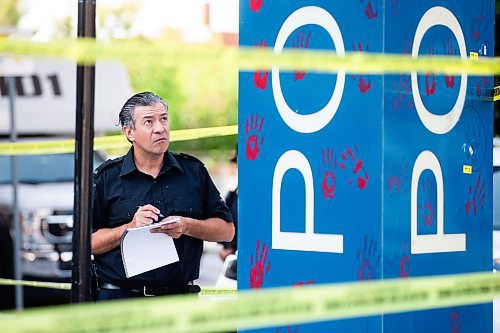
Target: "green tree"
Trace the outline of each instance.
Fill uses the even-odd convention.
[[[233,125],[237,124],[237,99],[238,73],[236,68],[227,68],[222,60],[215,62],[210,66],[203,67],[182,65],[174,68],[163,65],[159,60],[155,63],[136,63],[127,65],[129,71],[132,87],[135,92],[152,91],[164,98],[169,105],[170,113],[170,125],[172,130]],[[172,144],[172,150],[189,151],[204,151],[211,150],[211,154],[217,154],[216,150],[221,150],[225,153],[235,147],[236,140],[234,136],[186,141]],[[178,32],[170,29],[164,33],[163,37],[155,42],[164,44],[181,42],[181,38]]]
[[[0,3],[0,27],[16,27],[22,14],[18,8],[19,0],[2,0]]]
[[[102,5],[98,5],[96,10],[97,22],[97,37],[114,38],[128,38],[132,37],[132,26],[139,8],[138,4],[132,1],[128,1],[118,6],[110,7]]]
[[[65,38],[76,37],[76,24],[70,16],[67,16],[57,22],[56,25],[55,33],[55,37],[60,38]]]

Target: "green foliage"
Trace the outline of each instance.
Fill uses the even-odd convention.
[[[19,0],[2,0],[0,3],[0,27],[13,27],[17,26],[19,20],[22,14],[18,8]]]
[[[75,23],[70,16],[67,16],[63,18],[56,22],[56,26],[54,36],[57,38],[64,38],[75,37],[77,34],[76,30],[77,30],[76,24]]]
[[[96,26],[97,38],[128,38],[132,37],[132,25],[140,6],[135,1],[126,1],[121,4],[116,6],[107,6],[98,3],[96,10],[97,21]]]
[[[172,130],[231,125],[237,124],[237,71],[224,68],[223,64],[215,64],[207,68],[181,66],[173,68],[154,63],[150,64],[139,64],[127,65],[134,92],[152,91],[164,98],[169,106],[170,118],[170,125]],[[222,137],[213,139],[192,140],[173,144],[178,151],[200,151],[220,148],[231,149],[235,146],[235,137]]]

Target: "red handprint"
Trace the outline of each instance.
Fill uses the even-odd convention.
[[[269,71],[267,70],[259,70],[255,71],[253,76],[254,86],[258,89],[265,90],[267,86],[268,76]],[[255,44],[256,49],[257,48],[266,48],[267,46],[267,42],[262,40],[261,39],[260,44]]]
[[[254,265],[253,259],[253,255],[251,256],[250,261],[250,265],[252,266],[250,270],[250,288],[255,289],[260,289],[263,283],[264,276],[269,272],[270,268],[270,262],[267,262],[268,255],[269,249],[264,242],[261,250],[260,247],[260,240],[256,242],[255,261]],[[260,254],[258,253],[260,248]]]
[[[453,89],[455,85],[455,76],[453,75],[445,75],[445,83],[446,87]],[[448,56],[451,56],[452,54],[451,39],[449,37],[448,42],[448,43],[444,45],[444,54]],[[457,55],[457,52],[455,48],[454,53],[454,55]]]
[[[398,166],[394,163],[392,163],[391,172],[388,176],[388,190],[393,194],[406,193],[406,186],[408,179],[408,171],[409,165],[402,158]]]
[[[435,77],[433,74],[427,73],[425,78],[426,82],[426,94],[427,96],[432,95],[435,93],[436,86]],[[429,76],[432,76],[432,84],[430,84],[429,80]]]
[[[298,287],[306,285],[314,284],[314,280],[310,280],[306,281],[300,281],[293,284],[294,287]]]
[[[410,81],[410,75],[400,75],[398,84],[394,83],[393,82],[392,86],[397,92],[397,98],[393,100],[393,111],[397,111],[400,104],[406,105],[409,111],[413,109],[413,101],[410,97],[410,93],[412,88]]]
[[[393,111],[396,112],[401,103],[403,107],[407,106],[409,111],[413,109],[413,99],[410,95],[412,88],[410,79],[410,75],[399,75],[399,81],[397,84],[395,83],[392,84],[392,88],[397,91],[397,98],[393,100]],[[411,41],[406,40],[405,45],[402,51],[403,54],[407,55],[411,51],[412,45]]]
[[[434,74],[428,73],[427,73],[425,77],[426,85],[426,94],[427,96],[432,95],[435,93],[436,85],[435,78]],[[430,49],[429,50],[429,54],[435,55],[434,54],[434,50]],[[432,83],[430,83],[429,78],[430,77],[431,77]]]
[[[367,82],[364,77],[360,75],[358,86],[359,91],[363,93],[364,95],[371,87],[371,81],[368,77]],[[354,51],[364,52],[361,42],[359,42],[358,45],[358,50],[353,42],[352,46]],[[352,79],[356,80],[356,76],[352,75]],[[368,46],[367,44],[366,49],[368,52]]]
[[[367,237],[365,234],[364,238],[363,251],[357,250],[357,259],[361,261],[361,264],[358,270],[358,280],[369,280],[373,279],[375,272],[378,267],[380,260],[380,256],[377,249],[377,243],[374,239],[370,239],[370,244],[367,244]]]
[[[324,167],[323,178],[321,185],[323,197],[331,199],[334,198],[335,192],[335,176],[334,172],[336,169],[336,159],[334,159],[333,152],[330,148],[326,148],[328,149],[322,151],[322,162]]]
[[[368,0],[367,4],[364,10],[365,14],[366,15],[368,19],[373,19],[377,17],[377,13],[374,9],[370,0]],[[378,1],[375,1],[375,9],[377,9],[378,5]],[[363,1],[365,0],[360,0],[361,3],[365,2]]]
[[[276,329],[275,333],[281,333],[283,329],[283,332],[292,333],[296,333],[300,332],[300,324],[296,324],[298,325],[286,325],[286,330],[285,332],[285,327],[280,327]],[[314,284],[314,280],[310,280],[308,281],[303,281],[297,282],[293,284],[293,287],[300,287],[306,285]]]
[[[467,201],[465,206],[466,214],[469,215],[471,208],[475,217],[479,208],[482,210],[484,208],[483,203],[485,196],[484,190],[485,186],[485,182],[484,179],[481,183],[481,175],[479,175],[475,185],[474,191],[472,184],[469,188],[469,196],[472,196]]]
[[[352,173],[357,177],[357,186],[361,189],[365,189],[369,178],[368,174],[364,168],[362,160],[358,160],[351,149],[347,147],[346,151],[341,153],[342,160],[339,163],[339,165],[342,169],[347,170],[346,164],[349,162],[349,157],[354,164],[352,169]],[[356,144],[353,149],[357,152],[358,150]],[[352,184],[352,180],[350,178],[347,183]],[[362,173],[359,172],[362,171]]]
[[[245,134],[247,135],[246,144],[246,158],[249,160],[256,160],[258,156],[260,151],[260,147],[264,141],[264,137],[261,138],[259,144],[259,136],[262,129],[264,119],[262,117],[259,123],[259,116],[256,114],[251,116],[246,122],[245,127]]]
[[[388,180],[388,187],[389,191],[391,191],[400,192],[401,186],[401,182],[398,176],[389,175]]]
[[[393,111],[397,111],[398,107],[400,104],[408,106],[408,110],[412,110],[413,106],[413,99],[410,95],[412,88],[410,79],[410,75],[400,75],[398,84],[394,83],[393,82],[392,86],[397,92],[397,99],[393,99]],[[412,42],[405,39],[405,44],[402,53],[405,54],[409,54],[412,48]]]
[[[262,6],[263,0],[249,0],[250,7],[251,11],[259,12]]]
[[[283,332],[290,333],[296,333],[300,332],[300,325],[286,325],[286,327],[280,327],[276,329],[275,333],[279,333]]]
[[[253,81],[254,79],[254,86],[258,89],[265,90],[267,86],[268,75],[268,71],[262,70],[258,70],[254,72]]]
[[[423,219],[425,226],[430,227],[432,226],[435,219],[435,212],[434,205],[431,199],[435,194],[436,192],[434,184],[434,181],[427,177],[423,177],[422,184],[422,191],[421,189],[423,205],[418,203],[418,210],[423,213]]]
[[[400,5],[399,0],[392,0],[391,3],[392,3],[392,7],[393,13],[397,15],[398,13],[399,15],[399,9]]]
[[[358,88],[363,94],[367,92],[371,87],[371,80],[368,79],[368,83],[367,84],[363,77],[360,77],[360,82],[359,80]]]
[[[297,49],[308,48],[311,35],[310,31],[307,34],[307,38],[304,37],[304,33],[298,32],[297,33],[297,37],[293,39],[293,43],[292,48]],[[305,77],[306,73],[306,71],[294,71],[294,80],[296,81],[301,80]]]
[[[402,254],[400,261],[399,274],[400,278],[405,278],[409,276],[410,275],[409,271],[410,257],[408,256],[406,243],[405,243],[401,246]]]
[[[481,7],[481,12],[478,16],[477,15],[473,21],[472,26],[472,36],[474,40],[478,40],[480,38],[482,30],[484,31],[487,28],[483,26],[483,21],[484,7]]]
[[[457,310],[455,309],[453,309],[449,316],[450,320],[450,324],[451,332],[454,333],[458,333],[460,329],[459,315]]]
[[[424,204],[424,221],[425,225],[429,227],[432,226],[432,222],[434,221],[434,207],[429,201],[425,201]]]
[[[476,95],[479,99],[481,96],[481,86],[479,81],[477,81],[476,84]]]
[[[484,90],[487,91],[488,91],[489,80],[485,78],[481,78],[481,80],[476,82],[476,94],[478,98],[481,98],[482,95],[488,95],[485,93],[486,94],[482,94],[483,88],[484,86]]]

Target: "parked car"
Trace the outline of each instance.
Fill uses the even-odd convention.
[[[66,154],[17,156],[18,172],[18,200],[19,218],[22,228],[21,251],[22,271],[23,279],[41,281],[64,282],[70,282],[71,275],[74,185],[74,154]],[[11,179],[10,157],[0,155],[0,214],[10,224],[12,236],[12,223],[13,187]],[[60,298],[69,300],[69,292],[65,291],[47,290],[40,288],[25,288],[25,300],[27,306],[47,304],[60,303],[61,299],[57,300],[53,298]],[[98,153],[94,153],[94,168],[102,163],[105,159]],[[7,257],[0,260],[6,261]],[[51,296],[47,297],[48,291]]]
[[[223,267],[220,273],[216,282],[215,286],[220,288],[224,288],[237,289],[237,253],[235,254],[231,254],[226,257],[224,261]]]

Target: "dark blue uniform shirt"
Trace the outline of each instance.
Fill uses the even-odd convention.
[[[136,168],[133,156],[133,147],[125,156],[103,163],[94,173],[93,221],[92,226],[93,232],[103,228],[114,228],[130,222],[139,206],[150,204],[158,208],[164,216],[178,215],[202,220],[217,217],[229,222],[233,221],[231,214],[212,181],[204,165],[197,159],[189,155],[166,152],[163,165],[156,179],[143,173]],[[174,240],[180,261],[127,279],[125,275],[120,248],[120,246],[106,253],[94,256],[98,278],[103,281],[118,285],[124,288],[135,288],[143,286],[166,287],[182,286],[199,277],[200,261],[203,249],[203,241],[186,235]]]

